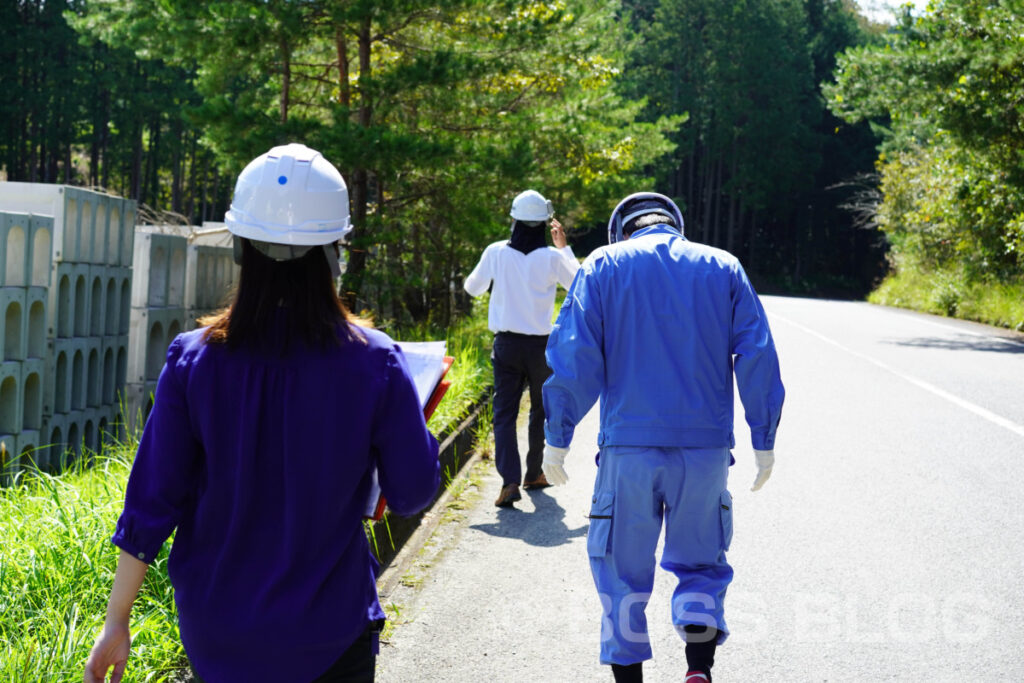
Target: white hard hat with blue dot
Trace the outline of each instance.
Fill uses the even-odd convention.
[[[238,178],[230,208],[225,217],[225,223],[229,231],[238,238],[248,239],[264,254],[278,261],[301,257],[312,246],[333,244],[347,236],[352,229],[347,188],[340,172],[317,151],[301,144],[293,143],[273,148],[248,164]],[[327,255],[334,271],[337,267],[337,259]]]

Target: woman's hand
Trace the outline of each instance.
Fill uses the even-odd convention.
[[[551,233],[552,241],[555,247],[560,249],[565,247],[567,244],[567,239],[563,227],[558,220],[551,218]]]
[[[114,668],[109,679],[111,683],[118,683],[122,678],[130,651],[131,636],[127,624],[114,624],[106,623],[101,634],[94,644],[85,666],[84,683],[103,683],[106,679],[107,671],[112,667]]]

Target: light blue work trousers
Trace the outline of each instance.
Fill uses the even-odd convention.
[[[718,644],[723,643],[728,634],[722,602],[734,572],[724,556],[732,537],[732,499],[726,488],[731,455],[728,448],[703,449],[642,447],[607,447],[601,450],[590,516],[588,547],[592,573],[603,607],[600,659],[603,664],[631,664],[652,658],[645,611],[653,587],[656,548],[664,521],[665,537],[661,566],[676,575],[678,583],[671,600],[672,621],[678,633],[685,639],[684,625],[712,626],[719,630]]]

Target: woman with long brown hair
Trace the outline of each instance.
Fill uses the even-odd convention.
[[[373,681],[377,631],[384,616],[375,589],[376,565],[361,524],[375,468],[390,508],[399,514],[412,514],[430,503],[439,483],[437,443],[426,427],[417,394],[401,351],[386,335],[358,323],[337,296],[333,282],[338,273],[337,241],[350,230],[346,185],[337,170],[316,151],[294,144],[275,148],[253,161],[240,175],[226,223],[233,235],[242,275],[231,307],[172,341],[128,483],[124,508],[112,540],[122,550],[103,628],[86,664],[85,681],[102,681],[111,667],[116,682],[125,668],[130,646],[129,611],[148,567],[173,531],[168,570],[175,592],[181,638],[196,677],[206,682]]]

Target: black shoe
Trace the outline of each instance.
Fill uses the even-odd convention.
[[[611,666],[615,682],[618,683],[642,683],[643,679],[642,666],[642,661],[636,663],[627,665],[613,664]]]

